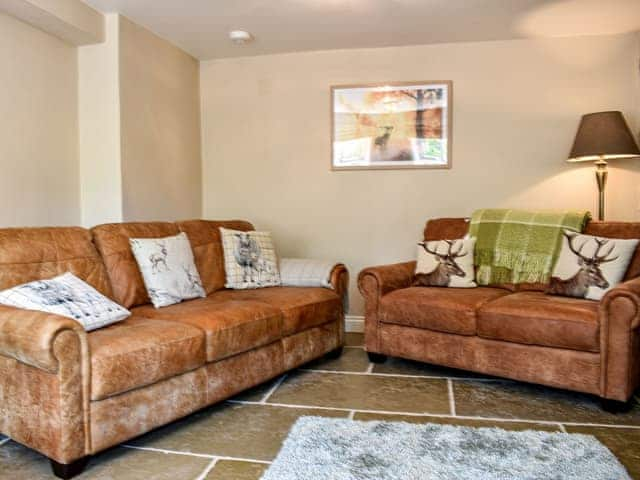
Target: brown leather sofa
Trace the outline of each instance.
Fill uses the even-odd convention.
[[[626,274],[625,281],[607,293],[600,302],[573,298],[545,295],[542,285],[504,285],[494,288],[483,287],[468,289],[411,286],[416,262],[409,262],[368,268],[359,273],[358,286],[365,299],[365,345],[372,361],[382,362],[388,355],[593,394],[602,397],[605,409],[622,409],[640,384],[640,246]],[[425,240],[455,239],[463,237],[468,232],[468,221],[461,219],[433,219],[427,222],[424,233]],[[611,238],[640,238],[640,223],[608,222],[590,222],[584,233]]]
[[[196,220],[173,223],[132,223],[101,225],[89,231],[78,227],[0,229],[0,289],[70,271],[133,312],[130,319],[87,334],[79,324],[67,318],[49,314],[0,306],[0,432],[50,457],[55,474],[65,479],[81,472],[89,456],[235,394],[327,353],[339,355],[343,344],[344,320],[342,297],[346,292],[349,274],[341,264],[333,270],[331,280],[334,289],[276,287],[256,290],[234,291],[224,289],[224,264],[218,226],[251,231],[252,224],[241,221],[221,222]],[[130,250],[128,237],[164,237],[184,231],[191,241],[198,270],[208,296],[156,310],[150,304],[140,272]]]

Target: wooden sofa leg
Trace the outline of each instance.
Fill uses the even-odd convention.
[[[370,362],[375,363],[383,363],[387,360],[387,356],[386,355],[372,352],[367,352],[368,357]]]
[[[609,399],[601,398],[601,408],[607,412],[616,414],[628,412],[632,408],[633,404],[632,399],[626,402]]]
[[[90,457],[86,456],[73,462],[69,464],[63,464],[59,463],[54,460],[50,459],[51,467],[55,476],[65,480],[70,479],[82,473],[84,470],[88,462]]]
[[[336,359],[340,357],[342,355],[343,351],[343,347],[341,346],[327,353],[326,356],[327,359]]]

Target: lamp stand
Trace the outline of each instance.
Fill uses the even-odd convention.
[[[605,215],[605,190],[608,172],[607,171],[607,163],[602,156],[596,163],[596,177],[598,188],[599,195],[598,210],[598,219],[603,222]]]

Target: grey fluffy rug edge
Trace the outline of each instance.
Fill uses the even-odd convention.
[[[482,428],[448,425],[377,421],[360,421],[337,418],[303,416],[294,424],[278,455],[260,480],[442,480],[476,479],[481,480],[537,480],[544,479],[567,480],[630,480],[628,473],[615,456],[593,436],[589,435],[529,430],[523,431],[509,431],[498,428]]]

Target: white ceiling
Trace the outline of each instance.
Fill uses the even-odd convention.
[[[425,44],[450,42],[498,40],[535,37],[610,34],[640,30],[640,0],[181,0],[84,0],[102,12],[117,12],[144,26],[200,59],[207,59],[299,51]],[[232,44],[226,36],[231,29],[249,30],[256,38],[252,43],[240,46]]]

